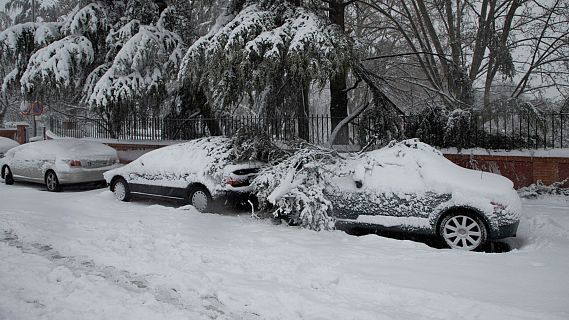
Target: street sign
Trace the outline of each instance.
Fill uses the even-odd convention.
[[[44,112],[44,106],[41,102],[37,101],[34,101],[32,104],[31,112],[35,115],[38,116],[43,114]]]
[[[20,105],[20,110],[21,114],[25,116],[29,115],[32,108],[31,103],[27,101],[22,101],[22,102]]]

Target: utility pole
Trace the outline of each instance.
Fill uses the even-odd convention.
[[[37,133],[37,125],[36,116],[32,109],[32,123],[33,137],[36,137]],[[31,4],[32,14],[32,22],[34,23],[36,22],[35,11],[35,0],[32,0]],[[31,106],[30,106],[33,110],[34,104],[34,102],[31,102]]]

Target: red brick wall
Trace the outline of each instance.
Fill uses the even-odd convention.
[[[520,188],[535,183],[540,180],[547,185],[558,181],[562,181],[569,178],[569,158],[551,157],[536,157],[514,156],[478,155],[467,155],[445,154],[446,158],[463,167],[473,169],[491,172],[505,176],[514,182],[514,188]],[[569,181],[564,185],[569,188]]]
[[[5,137],[11,139],[16,140],[16,133],[17,133],[16,129],[0,129],[0,137]]]

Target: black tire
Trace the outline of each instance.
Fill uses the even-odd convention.
[[[4,166],[2,170],[3,170],[2,175],[4,178],[5,184],[8,185],[13,185],[14,183],[14,181],[13,176],[9,167],[8,166]]]
[[[478,250],[486,243],[488,231],[486,226],[478,215],[469,211],[456,211],[445,216],[442,220],[439,226],[438,234],[443,243],[449,248],[472,251]]]
[[[116,199],[120,201],[126,202],[130,201],[130,197],[131,197],[129,186],[125,179],[121,177],[118,177],[113,180],[111,184],[110,189],[113,193]]]
[[[205,187],[201,186],[193,186],[188,189],[188,195],[186,201],[189,204],[195,207],[199,212],[205,212],[212,207],[212,198],[210,193]]]
[[[61,190],[61,186],[55,172],[51,170],[50,170],[46,172],[45,179],[45,183],[46,187],[49,192],[60,192]]]

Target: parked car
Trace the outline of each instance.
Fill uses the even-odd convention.
[[[211,205],[213,200],[222,198],[240,201],[246,201],[252,199],[250,181],[264,164],[256,161],[234,163],[232,152],[232,144],[230,139],[221,137],[208,137],[165,147],[149,152],[127,165],[123,167],[106,172],[104,176],[116,198],[122,201],[129,201],[132,195],[147,197],[154,197],[181,200],[192,205],[201,212],[206,211]]]
[[[38,183],[44,183],[50,192],[61,191],[62,185],[104,181],[103,172],[120,166],[116,150],[98,142],[74,139],[59,139],[57,140],[49,140],[27,143],[11,149],[6,154],[1,169],[1,176],[9,186],[16,181],[22,181]]]
[[[327,182],[326,195],[334,207],[333,214],[337,218],[336,227],[343,228],[353,226],[362,226],[376,229],[438,236],[451,248],[470,250],[479,249],[488,239],[498,239],[515,236],[518,227],[521,208],[520,200],[510,180],[496,174],[466,169],[454,164],[432,147],[417,140],[407,140],[384,148],[346,159],[342,162],[349,170],[350,174],[343,175],[335,174]]]
[[[3,137],[0,137],[0,159],[4,158],[6,152],[12,148],[13,148],[20,145],[19,143],[11,139]]]

